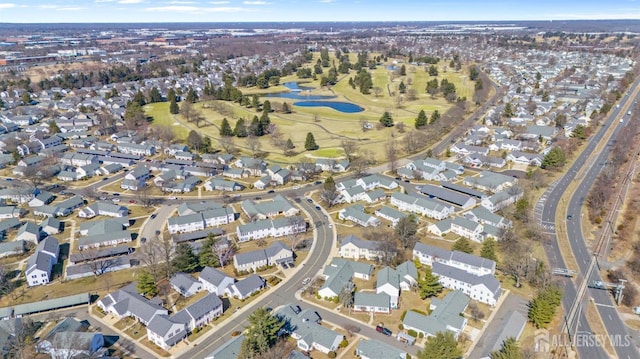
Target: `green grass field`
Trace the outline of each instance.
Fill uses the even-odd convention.
[[[261,151],[266,153],[269,161],[284,164],[296,163],[300,156],[323,157],[338,157],[343,154],[339,144],[345,139],[357,141],[362,148],[366,148],[376,160],[384,160],[384,144],[393,136],[401,141],[401,135],[393,128],[374,129],[366,132],[362,131],[362,121],[367,121],[375,126],[384,112],[390,112],[395,123],[402,122],[409,128],[413,128],[413,123],[420,110],[426,110],[428,117],[435,109],[442,113],[452,106],[440,96],[433,98],[425,92],[426,82],[431,79],[424,67],[406,64],[406,76],[399,76],[386,68],[390,62],[381,65],[371,72],[374,85],[382,90],[377,96],[373,93],[365,95],[349,86],[349,78],[355,76],[355,70],[347,75],[340,75],[338,83],[329,88],[320,88],[320,79],[314,80],[309,79],[301,80],[294,75],[281,78],[281,83],[293,81],[305,82],[305,86],[313,87],[312,95],[332,95],[337,97],[333,100],[353,103],[365,108],[363,112],[350,114],[340,112],[327,107],[302,107],[292,106],[296,100],[274,97],[268,98],[274,108],[274,104],[285,102],[294,110],[291,114],[271,113],[270,119],[284,135],[285,139],[290,138],[296,146],[294,156],[287,157],[270,143],[268,135],[260,139]],[[200,102],[195,105],[211,124],[200,128],[191,123],[187,123],[181,115],[169,115],[167,103],[150,104],[144,107],[148,115],[152,116],[154,124],[172,126],[178,139],[185,139],[190,130],[195,130],[211,138],[215,149],[219,136],[219,129],[223,116],[213,109],[211,102]],[[452,69],[442,70],[447,62],[442,60],[438,66],[440,73],[438,77],[439,81],[445,78],[456,85],[458,96],[471,98],[473,93],[473,83],[466,78],[467,74],[463,71],[456,73]],[[252,108],[246,108],[234,103],[222,102],[231,113],[226,115],[233,129],[238,118],[244,118],[249,122],[256,115],[261,115]],[[404,97],[398,107],[398,85],[402,81],[417,92],[417,99],[409,102]],[[286,91],[285,86],[270,87],[267,91],[254,88],[241,89],[246,95],[259,94],[261,103],[267,99],[264,95]],[[313,133],[316,141],[320,148],[315,151],[304,151],[304,142],[307,132]],[[234,138],[234,143],[242,153],[249,154],[249,150],[246,139]]]

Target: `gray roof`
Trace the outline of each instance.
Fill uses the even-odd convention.
[[[215,268],[211,267],[206,267],[200,272],[199,278],[207,282],[217,286],[226,278],[233,278],[225,273]]]
[[[26,249],[26,242],[23,240],[16,240],[18,241],[0,242],[0,254],[4,253],[15,252],[24,252]]]
[[[467,283],[472,286],[482,284],[492,293],[495,300],[499,297],[501,293],[500,283],[493,275],[489,274],[478,276],[465,271],[439,262],[434,262],[432,268],[433,274],[450,278],[458,281],[462,283]]]
[[[469,187],[453,183],[446,181],[441,181],[440,184],[442,187],[455,191],[474,197],[481,199],[485,197],[487,196],[482,192],[476,190]]]
[[[384,215],[384,216],[393,218],[394,219],[400,219],[408,216],[406,213],[402,212],[390,207],[385,206],[381,206],[376,212],[376,214]]]
[[[265,282],[263,278],[256,274],[253,274],[235,283],[235,287],[242,296],[245,297],[249,295],[255,291],[260,289],[264,286]]]
[[[399,291],[400,287],[399,283],[400,283],[399,273],[395,270],[389,267],[385,267],[377,272],[376,287],[378,288],[386,284],[390,284]]]
[[[208,313],[212,311],[216,308],[222,306],[223,304],[222,300],[216,295],[212,293],[210,293],[205,296],[184,309],[194,320],[196,320],[204,316]]]
[[[148,322],[159,312],[166,312],[165,308],[148,300],[138,293],[136,287],[136,282],[132,282],[132,283],[113,293],[108,294],[105,298],[101,299],[100,301],[106,304],[113,303],[113,308],[119,315],[123,315],[128,312],[133,313],[137,316]]]
[[[261,214],[267,216],[270,214],[274,214],[283,213],[295,208],[286,198],[281,195],[277,195],[270,201],[265,201],[257,202],[250,200],[246,200],[241,203],[242,210],[250,216]]]
[[[89,292],[62,297],[17,305],[14,306],[14,316],[22,315],[44,311],[52,309],[55,309],[90,303],[90,297]]]
[[[5,219],[0,221],[0,232],[6,231],[7,230],[11,228],[17,227],[21,225],[21,223],[17,218],[13,217],[11,218]]]
[[[293,310],[292,305],[285,305],[277,310],[275,314],[284,320],[285,324],[284,328],[291,333],[295,333],[301,337],[301,340],[303,340],[309,344],[316,343],[328,348],[338,339],[343,339],[342,335],[332,330],[317,324],[320,320],[320,318],[315,311],[303,310],[298,314]]]
[[[185,225],[185,224],[201,222],[204,223],[204,221],[203,217],[201,213],[194,213],[190,214],[179,216],[169,218],[167,221],[168,226],[181,225]]]
[[[495,261],[459,251],[452,251],[418,242],[414,247],[414,251],[415,251],[437,258],[444,260],[451,260],[466,264],[470,266],[494,270],[496,265]]]
[[[402,282],[402,278],[404,278],[408,276],[416,280],[418,279],[418,274],[416,266],[414,262],[409,260],[397,266],[396,270]]]
[[[77,241],[78,246],[95,245],[114,240],[127,241],[131,241],[131,232],[128,230],[123,230],[115,232],[86,236],[78,238]]]
[[[121,231],[123,230],[123,226],[128,225],[129,220],[128,217],[115,217],[117,218],[100,219],[92,221],[85,222],[80,224],[80,231],[87,231],[87,235],[97,235],[111,233]]]
[[[218,209],[223,207],[223,205],[215,201],[209,200],[208,201],[198,202],[184,202],[179,205],[178,210],[179,215],[182,216],[188,214],[200,212],[213,209]]]
[[[237,358],[240,354],[241,347],[244,340],[244,335],[240,335],[222,344],[222,345],[206,356],[206,359],[233,359]]]
[[[379,294],[371,292],[356,292],[354,296],[354,305],[358,305],[373,306],[381,308],[390,308],[390,296],[385,293],[379,293]]]
[[[341,247],[347,245],[345,244],[353,243],[356,247],[360,248],[364,248],[370,250],[378,250],[382,242],[380,241],[374,241],[364,240],[354,235],[350,235],[343,238],[340,245]]]
[[[436,185],[425,184],[420,187],[420,192],[426,195],[434,197],[453,204],[459,206],[463,206],[468,205],[471,201],[474,205],[476,200],[469,196],[455,191],[446,189]]]
[[[115,247],[110,247],[102,249],[95,251],[82,251],[79,253],[70,254],[69,258],[70,262],[75,263],[93,260],[101,258],[105,258],[127,254],[131,252],[132,248],[125,246],[117,246]]]
[[[406,353],[398,349],[380,341],[373,339],[366,340],[362,339],[358,342],[357,351],[359,354],[371,359],[405,359]]]
[[[39,242],[36,248],[36,251],[45,251],[51,253],[57,254],[59,249],[59,240],[53,237],[49,236]]]
[[[206,238],[210,233],[214,236],[220,236],[224,234],[224,230],[220,228],[207,228],[203,230],[185,233],[176,234],[172,235],[172,238],[175,243],[178,243],[187,241],[191,241]]]
[[[184,323],[182,323],[172,320],[168,315],[164,314],[159,314],[154,316],[149,322],[147,326],[147,329],[163,337],[167,335],[174,325],[179,324],[183,324],[182,330],[168,338],[165,342],[168,346],[172,346],[181,340],[187,335],[186,331],[186,327],[184,327]]]
[[[56,204],[57,207],[65,209],[71,209],[84,205],[84,200],[79,196],[74,196],[72,197]]]
[[[200,284],[194,277],[186,273],[181,272],[177,272],[171,277],[170,282],[173,286],[181,289],[182,290],[187,290],[191,288],[195,284]]]
[[[492,351],[500,350],[502,344],[507,338],[512,337],[518,340],[528,320],[518,311],[513,311],[506,316],[508,317],[501,319],[501,330],[491,350]],[[489,355],[489,351],[485,354]]]

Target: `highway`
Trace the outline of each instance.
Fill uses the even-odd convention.
[[[543,202],[540,217],[543,228],[548,229],[551,239],[545,247],[551,267],[567,268],[561,255],[555,232],[555,220],[559,202],[562,195],[573,180],[580,180],[579,186],[570,198],[567,210],[567,218],[572,217],[566,221],[568,238],[582,276],[586,272],[593,255],[586,243],[582,231],[581,220],[583,215],[581,209],[589,190],[593,185],[607,158],[611,147],[618,133],[629,121],[620,123],[617,119],[630,102],[636,99],[626,95],[621,102],[620,108],[614,108],[604,124],[590,140],[585,149],[578,157],[566,173],[546,191],[541,200]],[[589,289],[588,293],[593,299],[597,307],[608,334],[617,338],[627,338],[628,334],[626,327],[620,318],[608,291],[593,289]],[[562,303],[566,314],[576,299],[577,289],[573,281],[566,280]],[[603,358],[608,357],[601,347],[577,345],[576,348],[580,358]],[[587,160],[611,125],[616,126],[612,136],[602,151],[592,163],[586,164]],[[639,354],[633,344],[613,346],[618,358],[637,358]],[[578,333],[592,333],[585,316],[586,306],[584,304],[578,318]],[[585,165],[589,166],[585,175],[581,178],[576,178],[577,174]],[[587,280],[591,281],[600,279],[599,273],[594,271]],[[634,92],[640,83],[640,79],[634,83],[628,93]],[[625,344],[627,340],[622,340],[618,343]]]

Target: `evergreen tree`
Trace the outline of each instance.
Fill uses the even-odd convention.
[[[162,102],[163,100],[162,96],[157,87],[152,87],[152,88],[149,93],[149,102],[151,103],[155,103]]]
[[[260,103],[259,104],[259,99],[258,95],[255,95],[255,93],[252,97],[252,107],[253,107],[257,110],[255,111],[259,111]]]
[[[25,91],[25,92],[22,93],[21,97],[22,105],[28,105],[31,103],[32,99],[29,93]]]
[[[220,131],[220,135],[225,137],[232,136],[234,134],[226,117],[222,120]]]
[[[426,114],[424,110],[421,110],[419,113],[418,117],[415,120],[415,128],[418,129],[422,128],[428,124],[428,120]]]
[[[470,240],[466,238],[462,237],[457,240],[453,243],[452,250],[456,250],[462,252],[471,254],[473,251]]]
[[[139,91],[137,91],[133,98],[133,101],[137,103],[141,106],[143,106],[146,104],[146,100],[144,95],[140,89]]]
[[[407,88],[406,87],[406,86],[402,80],[398,87],[398,91],[402,94],[404,94],[405,93]]]
[[[181,272],[189,273],[197,271],[199,268],[199,258],[194,254],[190,245],[186,243],[180,243],[176,248],[175,252],[175,256],[172,263],[175,270]]]
[[[286,146],[286,148],[290,150],[295,148],[295,146],[292,140],[291,139],[290,137],[287,141]]]
[[[459,348],[458,343],[452,332],[447,330],[448,331],[443,331],[437,332],[435,336],[428,337],[422,351],[418,351],[417,356],[418,359],[457,359],[462,358],[462,350]]]
[[[406,67],[403,63],[403,65],[401,65],[400,70],[399,72],[400,76],[406,76]]]
[[[198,100],[198,96],[196,92],[193,88],[189,88],[185,100],[188,102],[192,103],[196,103]]]
[[[259,120],[259,124],[260,128],[259,133],[261,133],[261,135],[264,135],[269,133],[269,127],[271,122],[269,116],[267,112],[263,112]]]
[[[309,151],[318,149],[319,147],[316,143],[313,134],[310,132],[308,132],[306,137],[305,144],[305,149]]]
[[[436,66],[435,65],[431,65],[428,70],[429,75],[434,77],[438,76],[438,70]]]
[[[49,123],[49,130],[50,134],[53,134],[60,133],[60,129],[55,121],[51,120]]]
[[[180,110],[175,98],[175,97],[171,100],[169,110],[170,114],[178,114]]]
[[[245,122],[244,118],[240,118],[236,123],[233,133],[234,133],[234,135],[240,138],[243,138],[248,136],[247,128]]]
[[[245,333],[245,338],[241,345],[239,358],[253,358],[268,351],[276,342],[278,338],[278,334],[284,323],[281,319],[276,316],[271,314],[266,308],[260,307],[248,316],[249,325]]]
[[[174,89],[173,88],[169,88],[169,90],[167,92],[167,101],[172,102],[170,101],[174,101],[174,103],[177,99],[176,98],[176,94]]]
[[[198,253],[198,260],[200,267],[218,267],[220,264],[217,258],[213,252],[216,240],[211,232],[205,240],[203,244]]]
[[[434,110],[434,112],[432,112],[429,122],[429,124],[432,124],[436,122],[440,119],[441,116],[438,110]]]
[[[522,359],[522,355],[519,347],[517,342],[514,337],[507,337],[502,343],[500,349],[492,352],[489,354],[490,359]]]
[[[285,101],[282,106],[282,113],[289,114],[291,112],[289,106]]]
[[[566,160],[566,156],[564,152],[561,148],[557,147],[553,147],[544,157],[541,166],[543,169],[552,168],[559,168],[565,165]]]
[[[425,269],[425,274],[423,278],[418,278],[418,286],[421,298],[424,299],[435,296],[440,293],[443,289],[442,285],[439,281],[439,277],[433,274],[431,267],[426,266]]]
[[[538,292],[537,296],[530,302],[528,317],[531,322],[538,328],[546,328],[549,323],[553,320],[557,307],[561,304],[562,292],[558,287],[550,286]]]
[[[254,116],[250,125],[249,126],[248,133],[256,137],[259,137],[263,135],[262,129],[259,118],[256,116]]]
[[[158,292],[157,286],[152,276],[147,270],[143,270],[139,272],[137,280],[137,288],[138,292],[145,296],[150,297],[154,297]]]
[[[484,258],[492,260],[497,263],[496,250],[496,242],[493,238],[489,238],[485,240],[484,239],[480,252],[480,256]]]
[[[270,102],[271,101],[265,100],[262,106],[262,110],[263,114],[267,114],[271,112],[272,112],[272,110]]]
[[[393,119],[391,115],[388,111],[385,111],[379,121],[386,127],[392,127],[394,124]]]

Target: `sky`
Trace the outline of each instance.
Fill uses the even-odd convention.
[[[58,23],[62,22],[79,23],[142,22],[252,22],[367,21],[464,21],[521,20],[640,19],[640,0],[407,0],[0,0],[0,23]]]

